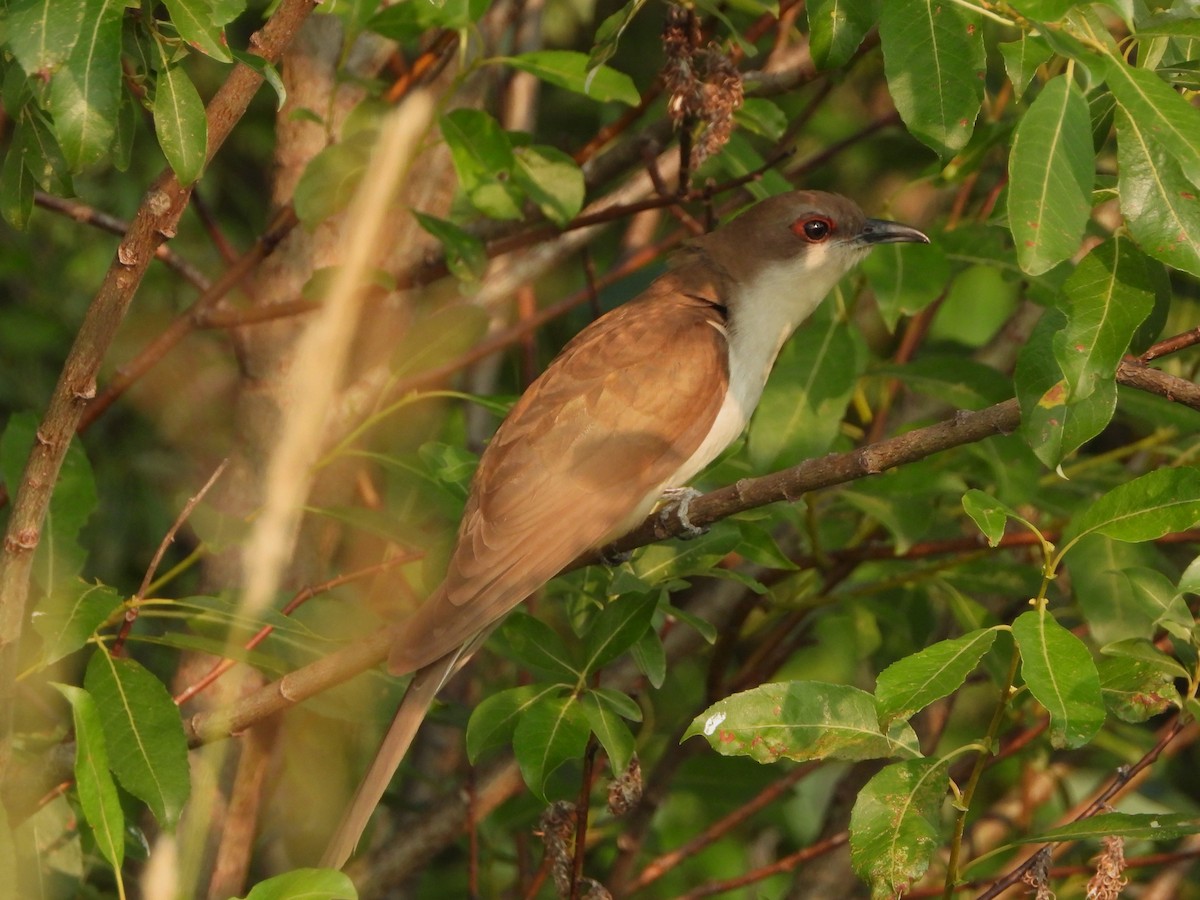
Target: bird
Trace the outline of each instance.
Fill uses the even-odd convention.
[[[723,226],[689,241],[677,254],[672,265],[639,296],[596,319],[571,340],[516,402],[483,452],[468,497],[444,580],[415,612],[397,625],[387,664],[392,675],[415,673],[382,745],[325,852],[322,864],[339,869],[346,863],[438,691],[482,643],[501,619],[581,554],[603,548],[641,523],[665,495],[683,487],[737,438],[748,423],[783,343],[875,245],[887,243],[930,243],[927,235],[908,225],[867,217],[851,199],[831,193],[798,189],[761,200]]]

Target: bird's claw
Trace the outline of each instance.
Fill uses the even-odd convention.
[[[664,525],[668,524],[671,514],[675,515],[683,529],[679,537],[683,539],[693,539],[708,532],[708,527],[694,525],[690,520],[689,513],[691,501],[703,495],[700,491],[689,487],[669,488],[662,493],[662,505],[658,514],[659,521]]]

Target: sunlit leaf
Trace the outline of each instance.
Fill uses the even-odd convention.
[[[1043,609],[1024,613],[1012,623],[1013,634],[1021,653],[1022,676],[1032,695],[1050,713],[1050,734],[1052,744],[1057,747],[1073,748],[1088,743],[1104,723],[1105,714],[1098,672],[1090,654],[1082,642]]]
[[[196,0],[163,0],[172,23],[178,31],[181,38],[196,50],[222,62],[231,62],[232,60],[222,29],[214,23],[209,3]]]
[[[256,884],[246,896],[245,900],[357,900],[358,894],[351,879],[344,872],[328,869],[300,868],[272,877]]]
[[[1189,467],[1172,467],[1153,471],[1117,486],[1074,517],[1064,531],[1061,542],[1065,548],[1083,535],[1098,533],[1117,540],[1135,542],[1155,540],[1165,534],[1185,530],[1200,521],[1200,469]]]
[[[582,171],[570,156],[552,147],[540,146],[514,147],[516,165],[512,172],[514,180],[534,202],[548,219],[561,226],[567,225],[579,212],[583,205],[586,190]]]
[[[159,61],[153,96],[153,117],[159,144],[181,184],[190,184],[199,177],[205,165],[207,150],[207,121],[203,103],[195,86],[183,67],[170,64],[166,49],[158,43]]]
[[[878,20],[880,0],[811,0],[806,5],[806,13],[808,18],[810,51],[819,70],[834,69],[842,67],[852,58],[866,35]]]
[[[888,666],[877,678],[876,697],[880,720],[885,724],[895,719],[907,719],[921,709],[959,689],[995,640],[996,632],[991,629],[981,629],[958,638],[937,642]]]
[[[641,98],[631,78],[623,73],[604,65],[590,65],[588,56],[579,52],[564,50],[542,50],[527,53],[514,57],[505,57],[502,61],[508,65],[534,75],[542,80],[602,102],[615,101],[635,106]]]

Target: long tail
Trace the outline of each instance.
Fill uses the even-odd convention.
[[[322,866],[341,869],[350,857],[393,776],[402,761],[435,697],[443,685],[465,660],[462,647],[415,672],[382,744],[322,857]]]

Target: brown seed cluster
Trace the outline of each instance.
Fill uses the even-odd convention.
[[[733,130],[733,114],[743,104],[744,94],[741,76],[734,64],[719,46],[713,43],[701,46],[702,38],[698,21],[693,11],[686,7],[673,4],[668,6],[667,18],[663,34],[663,43],[666,60],[663,73],[664,85],[669,95],[668,112],[677,127],[699,127],[693,144],[690,165],[694,168],[721,149],[728,140]]]

